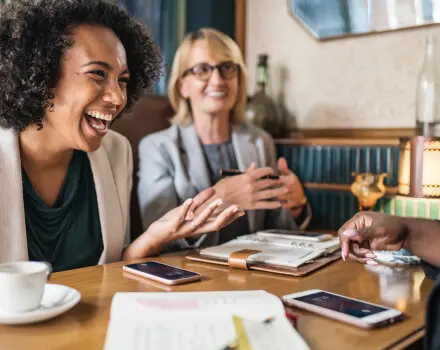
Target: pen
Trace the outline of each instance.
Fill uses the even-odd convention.
[[[243,174],[244,173],[240,171],[235,169],[221,169],[220,171],[220,175],[223,177],[239,175]],[[261,177],[264,179],[268,178],[269,179],[274,179],[278,180],[280,176],[276,175],[269,175],[267,176]]]

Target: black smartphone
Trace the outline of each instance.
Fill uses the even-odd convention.
[[[154,261],[146,261],[148,262],[137,263],[133,264],[123,265],[123,270],[134,274],[154,280],[158,282],[170,285],[174,285],[196,281],[201,279],[201,274],[169,265]]]
[[[223,177],[239,175],[243,174],[244,173],[240,171],[235,169],[221,169],[220,171],[220,175]],[[277,175],[269,175],[261,178],[262,179],[279,179],[279,176]]]

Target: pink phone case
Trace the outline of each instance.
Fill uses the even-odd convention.
[[[197,281],[201,279],[201,275],[199,273],[197,276],[185,277],[173,280],[171,280],[159,277],[158,276],[134,269],[124,265],[123,268],[124,271],[143,277],[165,284],[170,285],[175,285]],[[182,269],[180,270],[182,270],[190,272],[195,273],[195,272]],[[166,265],[172,267],[174,267],[170,265]]]

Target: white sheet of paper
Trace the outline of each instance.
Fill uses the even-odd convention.
[[[220,350],[233,342],[235,338],[235,331],[233,323],[231,319],[209,318],[198,319],[166,321],[158,321],[150,320],[149,322],[117,321],[111,321],[109,327],[106,341],[105,350],[136,350],[140,349],[157,350],[204,350],[215,349]]]
[[[304,341],[299,337],[297,333],[292,333],[291,330],[292,326],[284,317],[279,319],[275,319],[271,324],[266,324],[249,320],[245,321],[244,323],[248,336],[250,345],[252,350],[265,350],[269,349],[278,350],[305,350],[309,348]]]
[[[280,300],[275,296],[264,291],[233,291],[227,292],[154,293],[116,293],[112,301],[111,314],[104,350],[111,350],[121,349],[128,350],[146,349],[153,350],[165,349],[170,350],[220,350],[235,341],[236,334],[232,316],[236,315],[244,319],[244,323],[253,350],[267,349],[267,343],[276,344],[269,348],[275,350],[293,349],[304,350],[309,348],[284,316],[284,308]],[[269,317],[274,317],[274,322],[267,324],[261,322]]]
[[[228,317],[233,314],[248,319],[253,319],[262,320],[277,314],[282,314],[284,309],[281,301],[275,296],[262,290],[255,291],[202,292],[176,293],[116,293],[113,299],[111,309],[111,318],[120,319],[132,319],[135,314],[137,320],[148,320],[152,318],[156,320],[166,320],[182,318],[187,319],[191,317],[209,317],[214,314],[219,317],[223,315]]]

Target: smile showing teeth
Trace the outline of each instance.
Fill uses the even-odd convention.
[[[107,121],[111,121],[113,116],[111,115],[113,114],[105,114],[95,110],[86,110],[85,113],[90,116],[95,118],[105,120]]]
[[[107,125],[103,123],[104,124],[99,125],[90,123],[91,127],[99,131],[103,132],[107,130]]]
[[[104,134],[107,130],[111,120],[111,115],[109,119],[108,119],[99,118],[106,115],[96,115],[96,112],[97,111],[90,112],[88,111],[84,113],[88,124],[91,127],[100,133]],[[93,112],[96,116],[92,115]]]
[[[212,97],[223,97],[227,94],[225,92],[221,91],[209,91],[211,92],[207,92],[207,96]]]

